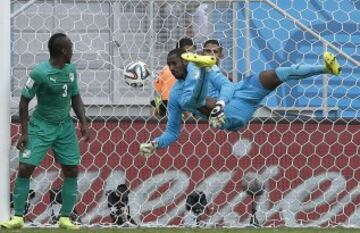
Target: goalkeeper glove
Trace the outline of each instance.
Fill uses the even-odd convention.
[[[158,146],[158,143],[154,141],[149,141],[151,142],[143,143],[140,145],[140,152],[141,156],[145,157],[146,158],[147,158],[153,154]]]
[[[211,127],[218,128],[222,128],[225,124],[225,116],[224,112],[225,102],[223,101],[217,101],[214,108],[211,110],[209,118],[209,123]]]

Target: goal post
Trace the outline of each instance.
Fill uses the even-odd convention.
[[[10,69],[11,71],[10,60],[11,53],[10,46],[10,38],[11,33],[10,26],[10,0],[5,0],[0,2],[0,7],[1,11],[0,18],[0,52],[2,59],[0,66],[0,72],[1,76],[0,81],[0,191],[1,198],[0,199],[0,222],[3,221],[8,220],[10,216],[10,208],[9,204],[10,196],[10,187],[9,180],[10,180],[9,169],[10,135],[10,98],[11,94],[10,87]]]
[[[243,227],[256,222],[263,226],[287,226],[294,227],[343,225],[360,227],[359,158],[360,125],[359,46],[360,5],[350,0],[305,1],[257,0],[65,0],[0,0],[1,18],[1,70],[0,162],[0,186],[0,213],[9,213],[9,186],[14,185],[18,160],[16,149],[12,145],[9,157],[10,137],[13,143],[21,128],[17,118],[21,90],[34,65],[49,58],[47,44],[52,33],[65,32],[73,42],[74,53],[72,61],[77,69],[79,86],[91,124],[92,141],[88,144],[80,142],[82,160],[79,168],[78,199],[75,209],[79,219],[85,226],[114,224],[111,213],[118,211],[118,206],[111,206],[109,202],[117,188],[127,186],[129,210],[123,209],[139,226],[173,226],[196,225],[197,216],[203,226]],[[185,121],[179,141],[167,148],[157,150],[155,154],[146,160],[139,154],[139,145],[164,131],[166,119],[151,115],[151,102],[154,97],[154,79],[165,66],[168,52],[174,48],[177,41],[184,37],[194,38],[199,53],[205,40],[217,39],[223,48],[220,68],[237,82],[249,75],[299,63],[322,64],[322,54],[326,48],[335,53],[344,70],[340,76],[317,76],[304,80],[287,82],[267,97],[249,125],[240,131],[231,133],[210,128],[207,122],[193,118]],[[62,185],[61,170],[51,152],[33,174],[30,185],[35,194],[29,197],[26,220],[41,226],[54,222],[54,214],[60,205],[54,198],[54,190],[58,191]],[[123,67],[138,60],[149,65],[153,77],[146,80],[143,87],[131,87],[124,82]],[[189,211],[189,203],[193,197],[203,197],[204,208],[200,217]],[[5,10],[11,4],[11,34],[9,30],[10,17]],[[13,120],[9,135],[9,115]],[[31,110],[36,103],[35,98],[31,103]],[[0,215],[5,220],[9,215]]]

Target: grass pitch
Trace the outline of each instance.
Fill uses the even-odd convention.
[[[295,228],[269,228],[265,229],[261,228],[254,228],[250,229],[248,228],[226,229],[221,228],[215,229],[209,229],[187,228],[150,228],[122,229],[113,229],[91,228],[84,228],[77,231],[69,231],[67,232],[90,233],[165,233],[169,232],[174,233],[360,233],[360,229],[336,228]],[[66,230],[56,229],[46,229],[30,228],[32,229],[10,230],[0,229],[0,233],[14,232],[21,233],[62,233]]]

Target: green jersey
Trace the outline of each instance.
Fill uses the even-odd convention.
[[[51,65],[49,61],[47,61],[39,64],[33,69],[22,91],[22,96],[28,99],[32,99],[36,95],[38,103],[32,116],[41,118],[49,122],[58,123],[70,118],[71,101],[71,97],[79,94],[79,89],[77,83],[77,76],[75,66],[72,64],[67,64],[61,69],[56,68]]]

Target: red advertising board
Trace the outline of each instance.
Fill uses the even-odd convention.
[[[242,190],[241,181],[245,174],[257,174],[257,178],[264,184],[264,190],[257,200],[257,217],[261,225],[274,226],[284,225],[294,226],[360,225],[360,211],[357,207],[360,201],[360,161],[359,157],[360,127],[356,124],[309,123],[273,124],[252,123],[244,130],[238,133],[229,133],[209,128],[207,124],[184,124],[181,136],[177,143],[165,149],[161,149],[147,160],[139,156],[139,145],[162,132],[164,126],[154,122],[117,122],[96,122],[92,124],[92,141],[88,144],[81,142],[82,159],[79,178],[79,201],[75,209],[81,214],[83,222],[87,224],[105,223],[110,221],[106,198],[106,191],[115,189],[118,184],[125,183],[130,187],[130,215],[140,224],[178,225],[184,222],[186,196],[194,190],[204,191],[208,200],[207,212],[201,218],[206,225],[242,226],[248,224],[251,213],[251,198]],[[34,173],[32,186],[37,194],[34,203],[34,207],[28,217],[36,222],[46,223],[50,215],[47,210],[49,204],[48,191],[50,187],[61,187],[61,180],[58,166],[54,162],[52,156],[48,156],[39,169]],[[18,126],[14,124],[12,128],[13,140],[18,130]],[[16,175],[13,171],[12,182]]]

